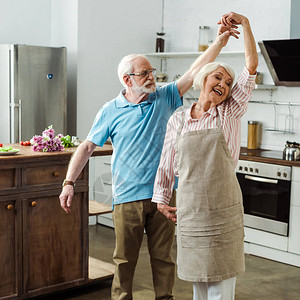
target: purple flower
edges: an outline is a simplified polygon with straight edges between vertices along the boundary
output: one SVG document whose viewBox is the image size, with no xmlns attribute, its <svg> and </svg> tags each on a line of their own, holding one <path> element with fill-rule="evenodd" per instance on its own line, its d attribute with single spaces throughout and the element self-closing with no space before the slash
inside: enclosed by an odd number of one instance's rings
<svg viewBox="0 0 300 300">
<path fill-rule="evenodd" d="M 38 135 L 33 136 L 31 140 L 31 144 L 33 145 L 32 150 L 34 151 L 47 152 L 62 151 L 64 150 L 64 146 L 62 145 L 61 138 L 64 136 L 61 134 L 57 134 L 59 135 L 55 136 L 55 131 L 51 125 L 46 129 L 42 132 L 42 136 Z"/>
</svg>

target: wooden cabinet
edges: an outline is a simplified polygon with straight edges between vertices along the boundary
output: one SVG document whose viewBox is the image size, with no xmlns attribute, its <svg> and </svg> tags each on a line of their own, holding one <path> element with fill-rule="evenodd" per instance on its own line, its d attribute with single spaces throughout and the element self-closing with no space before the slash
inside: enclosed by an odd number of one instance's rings
<svg viewBox="0 0 300 300">
<path fill-rule="evenodd" d="M 61 208 L 59 204 L 57 191 L 37 192 L 27 198 L 22 200 L 23 207 L 22 211 L 23 239 L 23 282 L 24 292 L 29 295 L 40 294 L 44 288 L 45 292 L 52 290 L 53 286 L 72 283 L 81 281 L 87 279 L 87 261 L 88 253 L 86 231 L 86 221 L 84 217 L 86 214 L 86 206 L 87 200 L 85 192 L 77 192 L 74 197 L 71 214 L 66 214 Z"/>
<path fill-rule="evenodd" d="M 68 164 L 73 151 L 69 150 L 62 153 L 35 153 L 25 147 L 17 147 L 22 148 L 19 154 L 9 157 L 0 157 L 0 269 L 0 299 L 23 299 L 85 284 L 90 283 L 89 272 L 88 237 L 88 164 L 81 173 L 76 183 L 75 193 L 71 209 L 71 213 L 67 214 L 61 209 L 58 197 L 61 191 L 61 184 L 65 176 Z M 105 274 L 105 278 L 114 275 L 111 271 Z M 101 279 L 101 276 L 94 275 L 93 280 Z"/>
<path fill-rule="evenodd" d="M 0 263 L 1 266 L 0 271 L 0 299 L 5 296 L 13 295 L 17 293 L 17 284 L 18 280 L 17 275 L 19 271 L 19 259 L 18 250 L 19 244 L 18 237 L 19 239 L 18 233 L 20 230 L 20 225 L 17 221 L 16 213 L 16 209 L 18 209 L 19 203 L 15 201 L 13 197 L 9 197 L 6 201 L 1 201 L 0 204 Z"/>
</svg>

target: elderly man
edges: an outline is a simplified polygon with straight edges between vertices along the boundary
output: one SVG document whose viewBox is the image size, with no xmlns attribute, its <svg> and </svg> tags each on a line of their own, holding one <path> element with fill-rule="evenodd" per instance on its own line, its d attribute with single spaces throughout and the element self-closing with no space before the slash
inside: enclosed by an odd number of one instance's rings
<svg viewBox="0 0 300 300">
<path fill-rule="evenodd" d="M 222 28 L 213 44 L 200 56 L 196 60 L 185 74 L 178 80 L 160 88 L 156 88 L 155 79 L 155 70 L 144 55 L 129 55 L 124 57 L 119 64 L 118 71 L 119 78 L 125 89 L 114 99 L 104 105 L 98 113 L 86 140 L 78 148 L 70 162 L 60 199 L 61 207 L 69 214 L 74 190 L 74 183 L 83 168 L 97 145 L 101 147 L 110 136 L 113 146 L 112 167 L 113 199 L 113 219 L 115 228 L 116 244 L 113 256 L 116 264 L 116 269 L 112 287 L 112 299 L 132 299 L 132 285 L 134 273 L 143 237 L 144 229 L 148 238 L 148 248 L 150 256 L 155 294 L 156 299 L 173 299 L 172 290 L 174 282 L 175 266 L 171 256 L 171 251 L 174 235 L 174 223 L 166 218 L 157 209 L 156 204 L 151 202 L 155 177 L 163 144 L 168 119 L 177 108 L 182 105 L 182 96 L 191 88 L 194 77 L 205 64 L 214 61 L 221 50 L 226 44 L 230 35 L 235 35 L 236 31 L 233 26 L 229 28 Z"/>
</svg>

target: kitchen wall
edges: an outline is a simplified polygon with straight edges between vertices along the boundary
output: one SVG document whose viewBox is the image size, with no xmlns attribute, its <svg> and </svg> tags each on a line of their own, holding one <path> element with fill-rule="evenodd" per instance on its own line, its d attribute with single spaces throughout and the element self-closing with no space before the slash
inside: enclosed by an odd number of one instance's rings
<svg viewBox="0 0 300 300">
<path fill-rule="evenodd" d="M 300 36 L 300 21 L 299 17 L 300 7 L 300 1 L 298 0 L 291 0 L 291 18 L 290 27 L 291 25 L 290 36 L 292 38 L 299 38 Z"/>
<path fill-rule="evenodd" d="M 165 0 L 165 28 L 167 40 L 167 51 L 197 50 L 198 31 L 199 25 L 207 25 L 211 27 L 212 31 L 212 37 L 216 36 L 218 26 L 217 23 L 222 15 L 228 12 L 233 11 L 246 15 L 251 20 L 253 31 L 257 40 L 261 40 L 265 38 L 272 39 L 279 39 L 289 37 L 290 27 L 290 9 L 291 5 L 290 0 L 286 1 L 278 0 L 248 0 L 244 1 L 234 0 L 229 0 L 222 4 L 217 0 L 203 1 L 205 0 L 190 0 L 186 1 L 176 0 Z M 226 48 L 227 51 L 236 51 L 243 50 L 243 43 L 238 41 L 233 40 Z M 243 41 L 243 36 L 240 40 Z"/>
<path fill-rule="evenodd" d="M 77 117 L 76 119 L 77 111 L 77 72 L 78 50 L 78 6 L 77 1 L 71 0 L 51 0 L 51 4 L 50 41 L 50 45 L 55 47 L 63 46 L 67 47 L 67 72 L 68 76 L 67 87 L 67 103 L 68 109 L 67 122 L 68 134 L 73 135 L 77 135 Z"/>
<path fill-rule="evenodd" d="M 128 0 L 126 1 L 118 0 L 108 1 L 86 0 L 78 0 L 78 9 L 78 80 L 78 111 L 77 115 L 78 119 L 78 135 L 83 138 L 86 137 L 96 113 L 104 103 L 116 97 L 122 88 L 117 75 L 117 66 L 122 57 L 131 53 L 143 53 L 155 50 L 155 44 L 156 32 L 160 31 L 161 23 L 161 0 L 145 1 Z"/>
<path fill-rule="evenodd" d="M 13 43 L 52 46 L 66 46 L 68 50 L 68 101 L 71 107 L 69 114 L 71 122 L 69 126 L 71 135 L 77 130 L 77 134 L 82 140 L 86 137 L 96 113 L 103 104 L 117 95 L 121 88 L 116 72 L 118 63 L 124 55 L 135 52 L 145 53 L 154 52 L 156 32 L 161 31 L 162 13 L 161 0 L 156 0 L 149 2 L 133 0 L 124 1 L 120 0 L 105 1 L 89 0 L 0 0 L 0 43 Z M 165 0 L 164 24 L 166 35 L 166 51 L 191 51 L 196 49 L 199 25 L 210 25 L 214 36 L 217 30 L 216 22 L 222 14 L 230 10 L 242 13 L 249 17 L 256 40 L 271 39 L 283 39 L 291 36 L 300 38 L 298 30 L 294 30 L 297 26 L 298 7 L 297 0 L 249 0 L 245 1 L 233 0 L 226 1 L 226 8 L 217 0 L 206 1 L 202 0 Z M 292 130 L 300 133 L 300 107 L 276 106 L 251 103 L 242 124 L 242 144 L 246 146 L 247 132 L 247 120 L 252 119 L 261 121 L 264 129 L 273 128 L 276 108 L 279 129 L 285 129 L 292 113 L 294 122 Z M 299 88 L 280 87 L 272 92 L 268 90 L 255 90 L 253 100 L 270 101 L 299 102 Z M 262 131 L 262 147 L 282 150 L 286 139 L 300 141 L 300 134 L 286 134 Z M 244 59 L 241 54 L 234 57 L 220 56 L 219 60 L 226 60 L 239 72 L 243 66 Z M 243 51 L 243 37 L 238 41 L 232 40 L 223 51 Z M 273 83 L 262 57 L 260 56 L 259 70 L 264 73 L 265 83 Z M 180 73 L 187 69 L 191 61 L 176 62 Z M 77 125 L 73 122 L 77 114 Z M 75 105 L 77 101 L 77 112 Z"/>
<path fill-rule="evenodd" d="M 289 39 L 292 33 L 294 38 L 300 38 L 299 28 L 297 28 L 297 17 L 300 13 L 299 1 L 290 1 L 274 0 L 262 1 L 258 0 L 244 1 L 240 1 L 236 0 L 226 1 L 226 7 L 229 9 L 224 9 L 225 5 L 220 5 L 220 1 L 215 0 L 207 1 L 191 0 L 187 1 L 173 0 L 165 0 L 165 13 L 166 51 L 196 51 L 198 42 L 198 28 L 201 24 L 211 26 L 212 38 L 216 36 L 217 28 L 217 22 L 220 16 L 228 11 L 234 11 L 246 15 L 250 20 L 256 41 L 276 39 Z M 282 150 L 286 141 L 289 140 L 300 142 L 300 106 L 276 105 L 267 105 L 250 103 L 248 111 L 242 121 L 242 145 L 246 147 L 247 141 L 247 120 L 256 120 L 261 122 L 261 148 Z M 253 93 L 253 100 L 258 101 L 291 102 L 300 104 L 300 88 L 296 87 L 279 87 L 275 90 L 255 90 Z M 238 75 L 244 66 L 244 56 L 238 54 L 235 56 L 220 56 L 218 60 L 231 64 Z M 264 74 L 264 84 L 273 84 L 273 81 L 268 70 L 263 57 L 259 54 L 259 65 L 258 70 Z M 239 51 L 243 51 L 243 37 L 242 34 L 239 40 L 231 40 L 222 52 Z M 177 67 L 179 74 L 185 70 L 177 61 Z M 281 133 L 280 131 L 290 131 L 294 132 L 293 134 L 287 133 Z M 191 92 L 189 96 L 198 96 L 197 93 Z M 172 63 L 169 59 L 168 63 L 172 72 Z M 269 131 L 274 129 L 281 130 L 279 131 Z M 182 60 L 182 64 L 186 64 L 186 61 Z M 293 18 L 291 22 L 291 14 Z"/>
<path fill-rule="evenodd" d="M 24 44 L 42 46 L 62 47 L 67 47 L 67 53 L 68 89 L 67 94 L 68 100 L 68 122 L 67 126 L 69 135 L 76 135 L 76 113 L 77 91 L 77 33 L 77 1 L 73 0 L 0 0 L 0 44 Z"/>
<path fill-rule="evenodd" d="M 131 52 L 153 52 L 155 45 L 155 33 L 161 29 L 161 1 L 155 1 L 150 5 L 132 0 L 128 2 L 116 1 L 101 3 L 95 0 L 79 1 L 78 76 L 78 135 L 85 138 L 95 114 L 104 103 L 116 96 L 121 87 L 116 74 L 117 65 L 122 56 Z M 175 0 L 165 0 L 164 19 L 164 26 L 166 34 L 166 51 L 193 51 L 197 48 L 198 29 L 199 25 L 211 25 L 213 37 L 217 31 L 217 21 L 222 14 L 228 11 L 235 11 L 247 15 L 251 22 L 254 34 L 257 41 L 265 39 L 284 39 L 290 37 L 291 1 L 273 0 L 259 0 L 243 1 L 233 0 L 225 2 L 228 9 L 224 10 L 224 5 L 220 5 L 220 1 L 191 0 L 187 1 Z M 276 129 L 290 129 L 296 132 L 300 132 L 300 107 L 276 106 L 251 103 L 247 114 L 244 118 L 242 124 L 242 146 L 247 144 L 247 120 L 253 119 L 261 122 L 263 129 L 273 129 L 275 125 L 275 108 L 276 110 Z M 262 101 L 300 102 L 299 95 L 299 88 L 278 87 L 277 91 L 259 90 L 254 91 L 253 100 Z M 262 130 L 262 140 L 261 147 L 265 148 L 282 150 L 286 140 L 293 140 L 300 141 L 300 135 L 283 133 Z M 232 64 L 237 73 L 241 70 L 244 64 L 243 55 L 218 58 Z M 243 35 L 239 41 L 232 40 L 223 51 L 243 51 Z M 264 75 L 264 83 L 269 84 L 274 83 L 261 55 L 259 69 Z M 181 73 L 185 71 L 192 61 L 177 60 L 175 64 Z M 147 10 L 147 14 L 143 14 L 144 10 Z M 116 6 L 120 10 L 114 10 Z M 287 122 L 293 120 L 293 124 Z M 292 113 L 293 117 L 288 116 Z"/>
<path fill-rule="evenodd" d="M 0 0 L 0 43 L 7 43 L 41 45 L 49 45 L 50 35 L 50 28 L 51 14 L 49 13 L 51 10 L 51 1 L 47 0 Z"/>
</svg>

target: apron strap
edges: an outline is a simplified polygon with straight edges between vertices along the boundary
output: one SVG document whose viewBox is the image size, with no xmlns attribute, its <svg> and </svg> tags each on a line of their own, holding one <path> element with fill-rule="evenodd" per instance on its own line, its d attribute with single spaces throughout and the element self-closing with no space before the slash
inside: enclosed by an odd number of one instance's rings
<svg viewBox="0 0 300 300">
<path fill-rule="evenodd" d="M 216 122 L 217 128 L 222 128 L 222 123 L 221 122 L 220 115 L 219 115 L 217 107 L 216 108 L 217 113 L 216 118 Z"/>
<path fill-rule="evenodd" d="M 174 146 L 176 155 L 177 157 L 178 149 L 178 141 L 180 137 L 182 129 L 183 128 L 185 119 L 186 113 L 184 110 L 182 114 L 182 119 L 179 127 L 176 134 L 175 144 Z"/>
<path fill-rule="evenodd" d="M 183 115 L 180 125 L 177 131 L 176 138 L 177 139 L 181 134 L 182 129 L 184 125 L 186 113 L 186 111 L 183 111 L 182 115 Z"/>
</svg>

